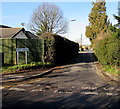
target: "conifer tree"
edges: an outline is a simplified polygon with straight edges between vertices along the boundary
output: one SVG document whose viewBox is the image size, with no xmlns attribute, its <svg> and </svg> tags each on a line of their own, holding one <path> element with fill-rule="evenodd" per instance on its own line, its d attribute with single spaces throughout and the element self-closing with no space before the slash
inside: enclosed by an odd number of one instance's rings
<svg viewBox="0 0 120 109">
<path fill-rule="evenodd" d="M 90 14 L 89 15 L 89 24 L 86 28 L 86 35 L 90 40 L 93 44 L 94 39 L 97 37 L 97 33 L 98 34 L 102 31 L 106 31 L 107 29 L 108 23 L 108 19 L 107 21 L 108 16 L 106 14 L 106 5 L 105 7 L 106 3 L 104 0 L 100 1 L 98 3 L 98 0 L 95 4 L 95 2 L 92 3 L 93 7 L 91 10 Z"/>
<path fill-rule="evenodd" d="M 120 16 L 116 16 L 115 14 L 113 15 L 114 17 L 118 22 L 119 23 L 115 25 L 120 27 L 119 24 L 120 26 Z"/>
</svg>

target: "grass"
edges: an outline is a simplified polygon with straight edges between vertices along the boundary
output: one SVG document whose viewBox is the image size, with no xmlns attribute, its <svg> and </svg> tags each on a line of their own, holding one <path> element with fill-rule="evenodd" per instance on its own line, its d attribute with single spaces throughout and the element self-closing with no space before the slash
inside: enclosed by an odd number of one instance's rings
<svg viewBox="0 0 120 109">
<path fill-rule="evenodd" d="M 51 63 L 46 62 L 48 63 L 43 62 L 45 63 L 41 62 L 33 62 L 29 64 L 16 65 L 6 66 L 2 66 L 2 69 L 1 67 L 0 71 L 2 71 L 2 73 L 7 72 L 15 72 L 28 69 L 32 69 L 36 67 L 44 67 L 54 65 Z"/>
<path fill-rule="evenodd" d="M 120 75 L 120 71 L 118 67 L 114 67 L 109 65 L 104 65 L 103 68 L 104 71 L 109 73 L 113 75 L 114 76 L 118 77 Z"/>
</svg>

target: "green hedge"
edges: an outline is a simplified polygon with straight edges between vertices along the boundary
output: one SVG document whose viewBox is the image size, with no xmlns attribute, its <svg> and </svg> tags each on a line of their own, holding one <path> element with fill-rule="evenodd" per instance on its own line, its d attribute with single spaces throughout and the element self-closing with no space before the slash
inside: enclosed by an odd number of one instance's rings
<svg viewBox="0 0 120 109">
<path fill-rule="evenodd" d="M 17 48 L 26 48 L 24 47 L 29 48 L 28 55 L 28 63 L 33 62 L 43 62 L 44 61 L 43 57 L 44 53 L 44 41 L 41 39 L 17 39 L 16 42 L 17 40 L 16 44 L 17 42 Z M 21 53 L 20 57 L 22 65 L 23 63 L 24 65 L 24 60 L 23 62 L 25 55 L 25 53 L 23 52 L 19 52 Z"/>
<path fill-rule="evenodd" d="M 0 53 L 4 55 L 1 57 L 5 57 L 3 59 L 3 64 L 16 64 L 16 48 L 29 48 L 28 55 L 28 63 L 33 62 L 43 62 L 44 58 L 43 60 L 44 50 L 44 40 L 40 39 L 0 39 L 0 42 L 1 42 L 0 45 L 1 50 Z M 19 60 L 20 64 L 25 64 L 25 52 L 19 52 Z"/>
<path fill-rule="evenodd" d="M 112 34 L 112 35 L 105 38 L 101 40 L 99 40 L 96 42 L 95 49 L 95 53 L 99 61 L 104 65 L 105 65 L 120 66 L 120 38 L 116 37 Z"/>
<path fill-rule="evenodd" d="M 79 50 L 79 44 L 69 40 L 65 38 L 55 34 L 45 33 L 47 34 L 44 34 L 40 37 L 44 38 L 45 42 L 45 51 L 44 55 L 46 63 L 47 62 L 51 62 L 57 64 L 63 64 L 67 62 L 77 55 Z"/>
<path fill-rule="evenodd" d="M 14 39 L 0 39 L 2 41 L 2 45 L 1 43 L 0 48 L 3 48 L 1 50 L 3 51 L 0 51 L 2 53 L 3 63 L 4 64 L 15 64 L 16 62 L 16 40 Z"/>
</svg>

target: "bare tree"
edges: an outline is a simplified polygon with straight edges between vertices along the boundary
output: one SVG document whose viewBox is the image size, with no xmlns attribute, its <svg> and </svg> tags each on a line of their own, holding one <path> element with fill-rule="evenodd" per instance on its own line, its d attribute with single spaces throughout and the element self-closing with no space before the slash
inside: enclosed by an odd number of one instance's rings
<svg viewBox="0 0 120 109">
<path fill-rule="evenodd" d="M 53 4 L 45 3 L 43 3 L 43 4 L 38 7 L 38 8 L 34 10 L 33 15 L 32 17 L 30 27 L 31 25 L 31 30 L 35 32 L 37 35 L 41 35 L 43 33 L 48 32 L 53 33 L 62 34 L 67 32 L 67 20 L 63 17 L 63 13 L 62 12 L 59 8 L 59 7 Z"/>
</svg>

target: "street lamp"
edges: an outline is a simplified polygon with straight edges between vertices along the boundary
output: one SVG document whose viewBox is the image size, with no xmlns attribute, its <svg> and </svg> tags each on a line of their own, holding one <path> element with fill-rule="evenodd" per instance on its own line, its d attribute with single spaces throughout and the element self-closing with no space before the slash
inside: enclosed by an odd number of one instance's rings
<svg viewBox="0 0 120 109">
<path fill-rule="evenodd" d="M 73 20 L 69 20 L 72 21 L 77 21 L 75 19 L 71 19 Z"/>
<path fill-rule="evenodd" d="M 25 24 L 23 21 L 21 24 L 24 28 Z"/>
</svg>

